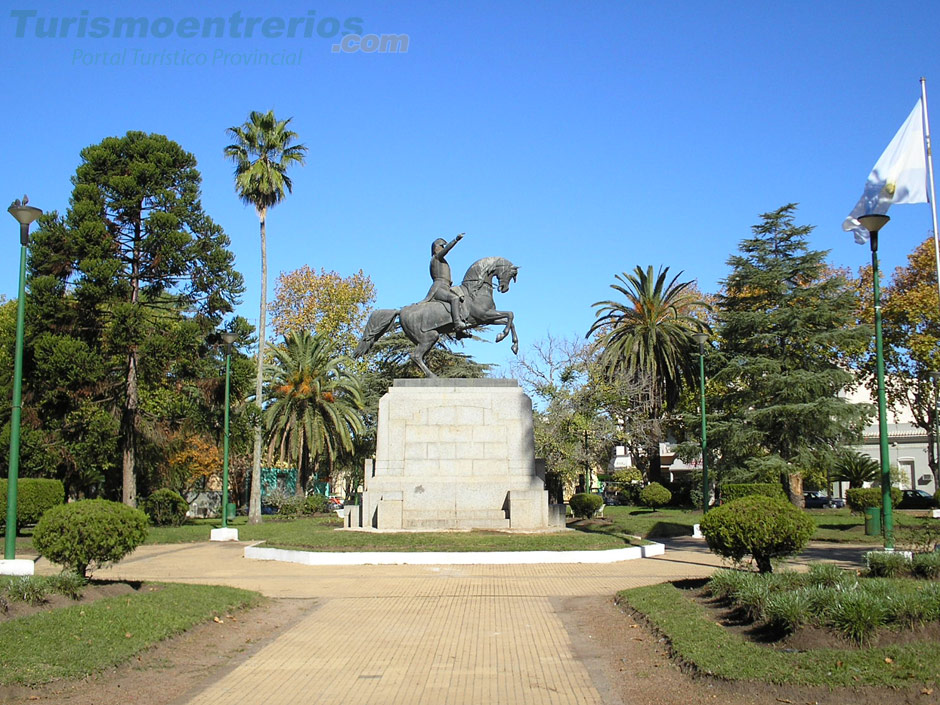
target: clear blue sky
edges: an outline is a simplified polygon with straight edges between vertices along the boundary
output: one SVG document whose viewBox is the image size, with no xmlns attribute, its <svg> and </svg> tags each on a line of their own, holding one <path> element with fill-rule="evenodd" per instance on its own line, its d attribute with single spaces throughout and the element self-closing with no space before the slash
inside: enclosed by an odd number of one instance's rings
<svg viewBox="0 0 940 705">
<path fill-rule="evenodd" d="M 143 2 L 5 2 L 0 15 L 0 78 L 7 101 L 0 132 L 4 155 L 0 195 L 8 201 L 25 193 L 41 209 L 65 211 L 81 148 L 132 129 L 165 134 L 196 155 L 203 176 L 203 207 L 228 233 L 247 287 L 239 313 L 256 322 L 261 277 L 257 217 L 234 196 L 230 164 L 223 159 L 225 128 L 244 122 L 250 110 L 273 110 L 291 123 L 310 149 L 306 166 L 293 172 L 294 192 L 269 218 L 269 294 L 277 274 L 306 264 L 350 274 L 362 268 L 376 283 L 379 307 L 397 307 L 421 298 L 427 290 L 430 241 L 467 232 L 449 258 L 457 278 L 479 256 L 501 255 L 521 266 L 519 282 L 496 303 L 515 312 L 522 346 L 547 335 L 583 336 L 593 319 L 592 302 L 608 298 L 614 275 L 638 265 L 667 265 L 713 292 L 728 271 L 725 261 L 761 213 L 798 201 L 798 222 L 816 225 L 812 247 L 832 250 L 831 263 L 855 269 L 869 261 L 870 253 L 841 231 L 841 222 L 860 196 L 865 177 L 920 95 L 918 79 L 926 75 L 932 107 L 940 104 L 940 4 L 864 2 L 351 2 L 345 3 Z M 930 231 L 927 205 L 895 206 L 881 244 L 884 267 L 893 269 Z M 333 53 L 332 17 L 367 34 L 408 34 L 407 53 Z M 17 225 L 9 218 L 6 257 L 0 258 L 0 294 L 16 297 Z M 266 20 L 271 35 L 298 16 L 294 37 L 264 36 L 257 22 L 251 38 L 228 22 L 234 13 Z M 92 20 L 112 35 L 119 17 L 147 18 L 148 36 L 90 37 Z M 85 37 L 72 22 L 63 38 L 37 37 L 38 19 L 86 17 Z M 511 356 L 508 342 L 467 346 L 478 359 L 503 366 Z M 214 17 L 227 19 L 222 37 L 182 37 Z M 292 65 L 247 66 L 234 63 L 263 55 Z M 940 112 L 934 108 L 934 132 L 940 131 Z"/>
</svg>

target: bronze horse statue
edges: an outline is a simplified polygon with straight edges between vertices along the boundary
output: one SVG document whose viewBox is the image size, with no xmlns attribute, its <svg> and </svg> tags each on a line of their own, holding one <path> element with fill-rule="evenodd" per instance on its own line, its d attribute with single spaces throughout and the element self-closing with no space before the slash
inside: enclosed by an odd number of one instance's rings
<svg viewBox="0 0 940 705">
<path fill-rule="evenodd" d="M 353 356 L 359 357 L 367 353 L 378 339 L 390 329 L 397 317 L 405 334 L 416 345 L 409 356 L 427 377 L 437 377 L 424 363 L 424 357 L 442 335 L 454 332 L 453 317 L 448 305 L 441 301 L 433 300 L 409 305 L 399 309 L 378 309 L 370 315 L 361 338 Z M 518 267 L 503 257 L 487 257 L 479 260 L 469 267 L 461 284 L 453 289 L 462 299 L 460 306 L 469 329 L 491 325 L 504 324 L 504 328 L 495 339 L 498 343 L 511 333 L 513 354 L 518 354 L 518 340 L 511 311 L 496 310 L 493 295 L 495 277 L 500 293 L 508 292 L 511 282 L 517 278 Z"/>
</svg>

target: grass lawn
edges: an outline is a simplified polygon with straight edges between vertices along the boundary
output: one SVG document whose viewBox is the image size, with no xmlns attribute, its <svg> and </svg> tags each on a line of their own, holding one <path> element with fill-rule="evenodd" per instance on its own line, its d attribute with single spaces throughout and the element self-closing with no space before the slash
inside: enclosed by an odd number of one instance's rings
<svg viewBox="0 0 940 705">
<path fill-rule="evenodd" d="M 938 679 L 936 642 L 924 642 L 857 650 L 821 649 L 795 653 L 780 651 L 748 642 L 707 619 L 703 608 L 686 597 L 671 583 L 620 591 L 618 598 L 646 616 L 651 623 L 666 636 L 678 658 L 702 673 L 726 679 L 763 681 L 781 684 L 824 685 L 832 687 L 877 686 L 899 687 L 923 684 L 936 686 Z"/>
<path fill-rule="evenodd" d="M 198 623 L 240 608 L 255 605 L 263 599 L 256 593 L 226 587 L 176 584 L 156 585 L 154 591 L 145 586 L 136 594 L 102 599 L 88 604 L 75 605 L 10 620 L 0 624 L 0 684 L 34 685 L 61 678 L 78 678 L 121 663 L 162 640 L 185 631 Z"/>
<path fill-rule="evenodd" d="M 489 531 L 450 532 L 388 533 L 384 534 L 335 530 L 342 525 L 336 517 L 317 517 L 288 520 L 278 520 L 267 516 L 262 524 L 248 525 L 245 517 L 239 517 L 229 525 L 238 529 L 241 541 L 266 541 L 269 547 L 319 551 L 520 551 L 549 550 L 592 550 L 618 548 L 641 543 L 624 533 L 619 526 L 611 526 L 605 531 L 591 530 L 541 534 L 513 534 Z M 208 539 L 209 530 L 219 522 L 207 521 L 179 527 L 151 528 L 147 543 L 170 543 L 204 541 Z"/>
</svg>

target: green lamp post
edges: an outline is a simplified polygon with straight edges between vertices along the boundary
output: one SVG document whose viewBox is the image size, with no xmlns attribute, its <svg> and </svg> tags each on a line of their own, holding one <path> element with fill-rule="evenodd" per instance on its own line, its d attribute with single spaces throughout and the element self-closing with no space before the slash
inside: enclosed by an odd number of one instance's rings
<svg viewBox="0 0 940 705">
<path fill-rule="evenodd" d="M 875 320 L 876 362 L 878 400 L 882 502 L 884 546 L 886 551 L 894 551 L 893 515 L 891 495 L 890 460 L 888 443 L 882 322 L 881 301 L 878 259 L 878 233 L 890 220 L 889 216 L 878 214 L 859 216 L 858 222 L 869 231 L 872 260 L 873 292 Z"/>
<path fill-rule="evenodd" d="M 698 343 L 699 349 L 700 376 L 701 420 L 701 446 L 703 475 L 702 494 L 702 507 L 703 515 L 707 512 L 710 494 L 709 489 L 707 455 L 707 436 L 706 413 L 705 382 L 704 353 L 704 346 L 708 339 L 708 335 L 702 331 L 693 335 L 694 340 Z"/>
<path fill-rule="evenodd" d="M 17 488 L 20 448 L 21 397 L 24 337 L 26 256 L 29 239 L 29 225 L 43 213 L 40 209 L 28 205 L 28 197 L 24 196 L 23 201 L 15 200 L 7 210 L 20 223 L 20 262 L 17 307 L 17 319 L 11 424 L 11 435 L 9 456 L 7 506 L 4 559 L 12 561 L 15 557 L 15 539 L 17 531 Z"/>
<path fill-rule="evenodd" d="M 232 346 L 237 338 L 236 334 L 230 331 L 221 332 L 221 339 L 225 345 L 225 382 L 224 415 L 223 456 L 223 468 L 221 510 L 222 521 L 220 529 L 211 529 L 210 534 L 210 541 L 238 541 L 238 529 L 228 528 L 228 498 L 229 464 L 230 410 L 230 366 Z"/>
<path fill-rule="evenodd" d="M 228 528 L 228 491 L 229 469 L 229 434 L 230 428 L 229 424 L 230 406 L 230 362 L 232 346 L 236 339 L 236 334 L 226 330 L 221 336 L 225 346 L 225 361 L 226 365 L 225 376 L 225 399 L 224 422 L 223 463 L 222 508 L 222 528 Z"/>
</svg>

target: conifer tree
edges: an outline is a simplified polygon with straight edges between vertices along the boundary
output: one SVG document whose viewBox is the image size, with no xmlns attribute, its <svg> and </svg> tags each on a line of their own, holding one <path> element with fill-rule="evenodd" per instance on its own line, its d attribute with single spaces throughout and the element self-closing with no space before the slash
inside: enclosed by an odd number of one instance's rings
<svg viewBox="0 0 940 705">
<path fill-rule="evenodd" d="M 715 452 L 719 473 L 739 479 L 774 481 L 782 474 L 813 476 L 817 483 L 841 446 L 858 440 L 871 406 L 848 403 L 839 393 L 855 383 L 849 360 L 864 349 L 872 332 L 868 327 L 855 325 L 856 295 L 843 273 L 831 269 L 826 262 L 827 251 L 809 250 L 806 242 L 813 227 L 794 224 L 795 203 L 761 215 L 761 222 L 752 227 L 752 236 L 740 242 L 739 253 L 728 258 L 731 273 L 725 278 L 717 306 L 719 354 L 715 356 L 716 371 L 710 374 L 709 447 Z"/>
</svg>

